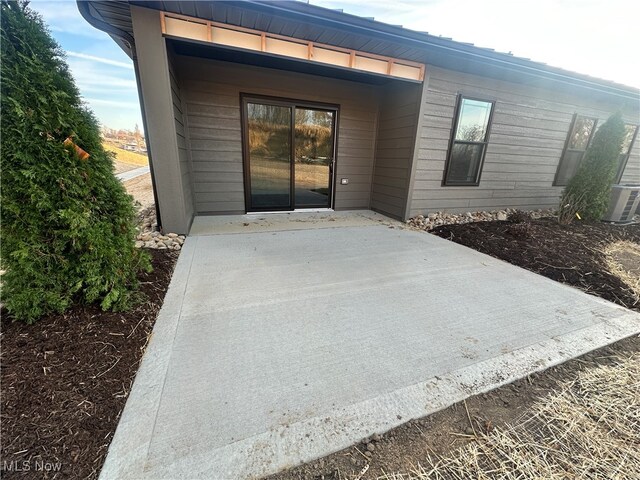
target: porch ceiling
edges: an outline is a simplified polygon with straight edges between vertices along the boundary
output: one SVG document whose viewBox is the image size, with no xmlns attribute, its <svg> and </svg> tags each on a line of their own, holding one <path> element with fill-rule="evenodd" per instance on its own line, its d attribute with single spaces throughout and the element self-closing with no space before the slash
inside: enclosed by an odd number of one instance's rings
<svg viewBox="0 0 640 480">
<path fill-rule="evenodd" d="M 167 40 L 174 53 L 179 55 L 203 58 L 276 69 L 345 80 L 374 85 L 381 85 L 391 83 L 416 83 L 415 81 L 344 68 L 301 60 L 287 58 L 256 52 L 247 51 L 230 47 L 224 47 L 211 44 L 203 44 L 198 42 L 181 40 L 171 38 Z"/>
</svg>

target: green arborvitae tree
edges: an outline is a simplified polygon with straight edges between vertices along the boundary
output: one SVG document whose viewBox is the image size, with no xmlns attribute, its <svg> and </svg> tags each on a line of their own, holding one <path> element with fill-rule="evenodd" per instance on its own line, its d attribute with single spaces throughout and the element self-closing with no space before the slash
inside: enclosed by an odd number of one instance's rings
<svg viewBox="0 0 640 480">
<path fill-rule="evenodd" d="M 75 303 L 99 303 L 103 309 L 120 310 L 129 307 L 137 287 L 137 272 L 150 269 L 149 256 L 135 248 L 135 212 L 131 198 L 114 175 L 112 158 L 102 147 L 98 125 L 93 115 L 83 104 L 60 48 L 50 35 L 41 18 L 23 2 L 1 0 L 1 109 L 1 237 L 0 264 L 5 273 L 1 276 L 3 302 L 14 318 L 31 322 L 48 313 L 63 311 Z M 63 143 L 68 138 L 91 156 L 83 160 L 73 145 Z"/>
<path fill-rule="evenodd" d="M 575 175 L 569 182 L 562 195 L 559 208 L 559 219 L 563 222 L 569 222 L 576 218 L 576 213 L 585 220 L 594 221 L 600 220 L 606 212 L 610 203 L 611 188 L 617 171 L 621 146 L 625 135 L 625 127 L 620 113 L 615 113 L 596 132 L 590 145 L 585 153 L 584 159 Z"/>
</svg>

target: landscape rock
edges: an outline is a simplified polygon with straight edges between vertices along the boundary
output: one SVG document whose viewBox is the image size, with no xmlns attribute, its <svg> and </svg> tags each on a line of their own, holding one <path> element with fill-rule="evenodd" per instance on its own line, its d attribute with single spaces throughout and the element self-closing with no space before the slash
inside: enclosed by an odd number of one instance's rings
<svg viewBox="0 0 640 480">
<path fill-rule="evenodd" d="M 157 226 L 155 206 L 152 205 L 140 210 L 137 215 L 138 231 L 135 244 L 136 248 L 142 248 L 166 250 L 181 250 L 183 244 L 185 240 L 185 236 L 172 232 L 159 232 Z"/>
<path fill-rule="evenodd" d="M 467 212 L 460 214 L 441 212 L 436 212 L 428 213 L 426 216 L 421 214 L 409 219 L 406 223 L 409 227 L 421 230 L 429 231 L 439 226 L 457 224 L 464 224 L 473 222 L 494 221 L 504 221 L 508 220 L 510 216 L 519 210 L 507 208 L 499 211 L 485 211 Z M 554 209 L 541 209 L 526 212 L 531 219 L 537 219 L 556 215 Z"/>
</svg>

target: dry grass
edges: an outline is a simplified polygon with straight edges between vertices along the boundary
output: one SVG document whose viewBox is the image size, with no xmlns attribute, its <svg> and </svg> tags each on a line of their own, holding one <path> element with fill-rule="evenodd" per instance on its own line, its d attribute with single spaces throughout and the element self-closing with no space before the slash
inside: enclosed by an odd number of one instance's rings
<svg viewBox="0 0 640 480">
<path fill-rule="evenodd" d="M 619 241 L 609 244 L 604 250 L 607 269 L 614 275 L 620 278 L 630 289 L 636 302 L 640 302 L 640 245 L 629 241 Z"/>
<path fill-rule="evenodd" d="M 112 152 L 116 155 L 116 161 L 126 163 L 139 166 L 144 166 L 148 165 L 148 156 L 138 153 L 124 150 L 113 144 L 108 142 L 103 142 L 103 146 L 107 151 Z"/>
<path fill-rule="evenodd" d="M 620 359 L 613 365 L 582 370 L 575 381 L 563 384 L 562 389 L 539 401 L 520 423 L 512 427 L 497 428 L 487 435 L 479 434 L 476 442 L 443 457 L 430 457 L 420 465 L 410 468 L 409 472 L 390 474 L 379 478 L 386 480 L 495 479 L 640 479 L 640 355 L 636 354 L 627 359 Z"/>
</svg>

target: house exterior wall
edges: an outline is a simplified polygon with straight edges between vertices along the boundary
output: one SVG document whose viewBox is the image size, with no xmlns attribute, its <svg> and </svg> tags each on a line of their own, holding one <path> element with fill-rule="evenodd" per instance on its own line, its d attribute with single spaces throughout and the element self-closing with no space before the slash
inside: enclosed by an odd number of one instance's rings
<svg viewBox="0 0 640 480">
<path fill-rule="evenodd" d="M 620 182 L 622 184 L 640 184 L 640 131 L 639 131 L 632 146 L 631 152 Z M 638 118 L 635 123 L 640 124 L 640 118 Z"/>
<path fill-rule="evenodd" d="M 185 213 L 188 217 L 193 218 L 194 212 L 194 207 L 191 176 L 191 164 L 187 141 L 187 134 L 186 115 L 184 115 L 184 102 L 183 102 L 180 84 L 174 66 L 174 56 L 170 54 L 168 63 L 174 123 L 175 127 L 180 175 L 179 179 L 185 199 Z"/>
<path fill-rule="evenodd" d="M 423 84 L 404 84 L 392 83 L 380 88 L 380 99 L 374 173 L 372 182 L 371 195 L 371 205 L 372 209 L 396 218 L 404 218 L 409 192 L 413 161 L 416 150 L 416 136 L 423 90 Z"/>
<path fill-rule="evenodd" d="M 141 100 L 145 107 L 147 147 L 151 158 L 158 203 L 163 230 L 179 233 L 188 233 L 193 216 L 193 204 L 189 186 L 190 173 L 188 167 L 188 156 L 179 134 L 182 130 L 181 110 L 175 106 L 181 103 L 180 89 L 175 77 L 170 74 L 169 58 L 165 42 L 162 36 L 158 14 L 156 10 L 131 6 L 131 15 L 136 46 Z"/>
<path fill-rule="evenodd" d="M 245 213 L 245 208 L 240 103 L 240 93 L 279 97 L 305 101 L 336 104 L 340 105 L 337 141 L 335 200 L 335 209 L 370 208 L 371 181 L 374 162 L 376 125 L 378 100 L 374 86 L 335 79 L 192 57 L 176 56 L 175 63 L 181 83 L 181 89 L 187 124 L 187 142 L 190 147 L 192 171 L 192 187 L 196 214 L 218 214 Z M 349 178 L 349 185 L 341 185 L 339 178 Z"/>
<path fill-rule="evenodd" d="M 599 125 L 620 108 L 626 122 L 638 124 L 638 105 L 615 100 L 607 102 L 596 101 L 584 96 L 570 96 L 521 84 L 503 82 L 473 75 L 427 66 L 429 74 L 427 89 L 424 98 L 422 125 L 420 129 L 420 141 L 407 216 L 441 210 L 457 212 L 498 209 L 509 207 L 525 209 L 546 208 L 556 206 L 563 187 L 554 187 L 553 182 L 574 113 L 598 117 Z M 487 149 L 479 186 L 443 186 L 442 182 L 453 125 L 457 97 L 459 93 L 464 95 L 496 102 Z M 637 140 L 623 177 L 624 181 L 640 183 L 640 153 Z"/>
<path fill-rule="evenodd" d="M 244 213 L 245 207 L 240 101 L 241 93 L 339 105 L 334 201 L 334 209 L 370 208 L 403 219 L 437 210 L 456 211 L 485 210 L 513 207 L 525 209 L 555 207 L 563 188 L 552 185 L 574 114 L 598 117 L 600 125 L 613 112 L 620 109 L 627 123 L 640 124 L 638 102 L 613 99 L 604 101 L 593 96 L 559 93 L 552 89 L 502 81 L 427 65 L 425 84 L 395 83 L 372 85 L 312 75 L 172 54 L 162 35 L 157 11 L 132 5 L 131 12 L 137 51 L 142 100 L 146 109 L 147 131 L 163 228 L 186 234 L 194 215 Z M 495 102 L 490 136 L 478 186 L 442 186 L 458 94 Z M 635 140 L 621 183 L 640 183 L 640 139 Z M 349 178 L 349 185 L 341 185 L 340 178 Z"/>
</svg>

